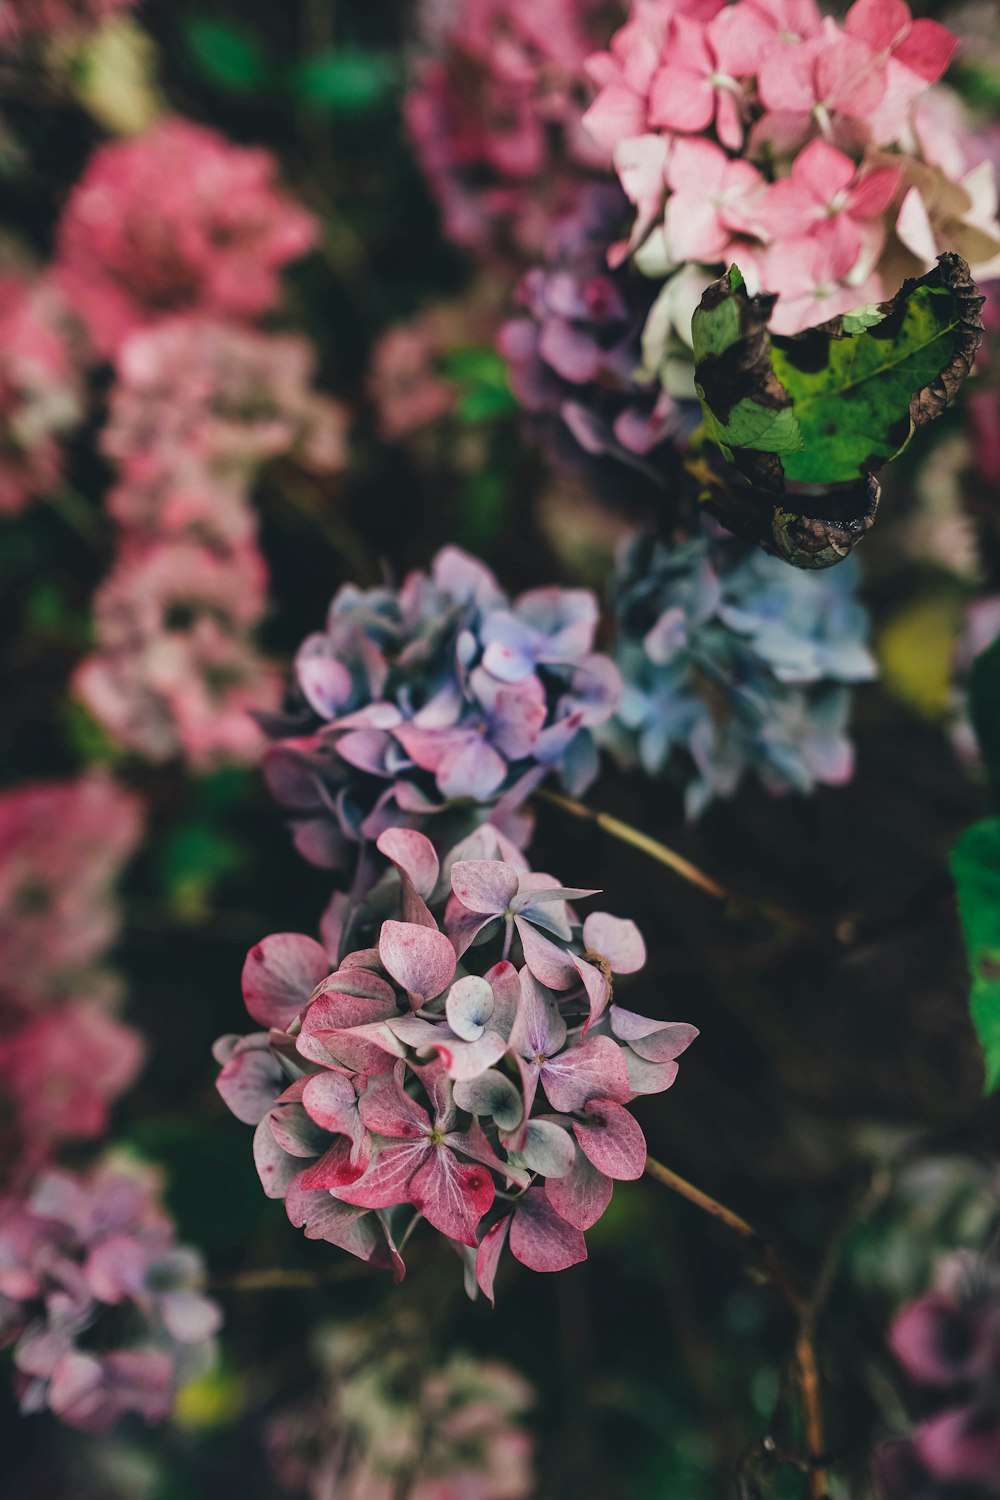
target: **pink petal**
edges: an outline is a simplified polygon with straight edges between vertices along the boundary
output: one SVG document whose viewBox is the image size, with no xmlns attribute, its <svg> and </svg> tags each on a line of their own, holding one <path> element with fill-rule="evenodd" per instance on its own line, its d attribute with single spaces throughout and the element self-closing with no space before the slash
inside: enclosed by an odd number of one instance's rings
<svg viewBox="0 0 1000 1500">
<path fill-rule="evenodd" d="M 545 1185 L 546 1194 L 558 1214 L 577 1229 L 585 1231 L 600 1219 L 611 1200 L 613 1189 L 612 1180 L 597 1170 L 582 1152 L 578 1152 L 571 1172 L 566 1176 L 547 1179 Z"/>
<path fill-rule="evenodd" d="M 584 1029 L 585 1033 L 594 1022 L 598 1020 L 606 1008 L 611 994 L 611 988 L 607 978 L 599 967 L 574 955 L 573 960 L 585 988 L 589 1002 L 589 1013 Z"/>
<path fill-rule="evenodd" d="M 321 1128 L 333 1134 L 341 1134 L 355 1140 L 360 1136 L 358 1100 L 353 1084 L 347 1076 L 336 1072 L 325 1071 L 307 1078 L 302 1094 L 303 1105 L 310 1116 Z"/>
<path fill-rule="evenodd" d="M 216 1088 L 233 1114 L 243 1123 L 256 1125 L 268 1111 L 285 1084 L 285 1075 L 280 1063 L 270 1049 L 267 1033 L 257 1033 L 238 1041 L 216 1080 Z"/>
<path fill-rule="evenodd" d="M 553 1272 L 563 1270 L 586 1259 L 587 1255 L 585 1240 L 581 1231 L 565 1221 L 555 1210 L 542 1187 L 534 1187 L 520 1198 L 510 1230 L 510 1248 L 515 1257 L 530 1269 L 541 1272 Z"/>
<path fill-rule="evenodd" d="M 517 872 L 505 863 L 498 860 L 457 861 L 451 868 L 451 884 L 456 897 L 466 909 L 477 914 L 494 916 L 502 914 L 510 905 L 518 890 L 519 878 Z"/>
<path fill-rule="evenodd" d="M 343 1202 L 367 1208 L 390 1208 L 409 1201 L 409 1187 L 411 1179 L 433 1150 L 425 1135 L 418 1140 L 408 1144 L 382 1146 L 372 1164 L 357 1182 L 336 1190 L 336 1197 Z"/>
<path fill-rule="evenodd" d="M 548 1056 L 558 1051 L 565 1043 L 567 1032 L 566 1024 L 553 999 L 526 969 L 520 976 L 521 1003 L 510 1037 L 511 1047 L 524 1058 L 533 1058 L 539 1055 Z"/>
<path fill-rule="evenodd" d="M 302 1159 L 290 1155 L 281 1148 L 275 1140 L 271 1129 L 269 1116 L 265 1116 L 258 1125 L 254 1135 L 253 1146 L 254 1161 L 266 1196 L 273 1199 L 285 1198 L 290 1183 L 302 1170 Z"/>
<path fill-rule="evenodd" d="M 262 1025 L 285 1030 L 295 1020 L 315 988 L 330 973 L 330 960 L 319 942 L 301 934 L 279 933 L 266 937 L 248 952 L 242 972 L 243 996 L 250 1015 Z"/>
<path fill-rule="evenodd" d="M 439 861 L 433 845 L 427 837 L 414 829 L 390 828 L 377 839 L 377 849 L 396 865 L 399 871 L 407 876 L 417 893 L 426 900 L 433 892 L 439 875 Z"/>
<path fill-rule="evenodd" d="M 894 50 L 894 59 L 929 84 L 936 82 L 946 70 L 958 45 L 958 38 L 939 23 L 927 18 L 921 18 L 914 21 L 905 37 Z"/>
<path fill-rule="evenodd" d="M 609 962 L 614 973 L 627 974 L 639 971 L 646 963 L 646 948 L 639 929 L 633 921 L 616 917 L 607 913 L 595 912 L 588 915 L 584 921 L 582 933 L 586 949 L 603 957 Z"/>
<path fill-rule="evenodd" d="M 290 1187 L 286 1199 L 286 1211 L 292 1224 L 304 1230 L 305 1237 L 312 1240 L 323 1240 L 347 1251 L 365 1262 L 380 1259 L 380 1243 L 375 1221 L 363 1208 L 344 1204 L 324 1190 L 311 1191 L 303 1187 L 300 1179 L 296 1179 Z"/>
<path fill-rule="evenodd" d="M 414 1009 L 427 1000 L 435 997 L 445 989 L 454 975 L 456 964 L 455 951 L 446 934 L 421 926 L 389 920 L 383 923 L 379 938 L 379 955 L 386 970 L 409 994 Z"/>
<path fill-rule="evenodd" d="M 511 1223 L 511 1215 L 506 1215 L 488 1230 L 479 1246 L 476 1258 L 476 1279 L 480 1288 L 491 1304 L 495 1304 L 494 1286 L 496 1273 L 506 1242 Z"/>
<path fill-rule="evenodd" d="M 350 1142 L 345 1137 L 339 1137 L 318 1160 L 301 1175 L 300 1184 L 304 1190 L 332 1189 L 348 1186 L 358 1180 L 366 1170 L 370 1160 L 370 1151 L 366 1150 L 361 1157 L 355 1159 L 352 1154 Z"/>
<path fill-rule="evenodd" d="M 890 206 L 900 186 L 901 174 L 899 169 L 888 167 L 874 170 L 863 176 L 847 197 L 850 214 L 857 218 L 876 218 Z"/>
<path fill-rule="evenodd" d="M 403 1065 L 398 1063 L 392 1074 L 371 1081 L 359 1100 L 358 1111 L 366 1127 L 377 1134 L 406 1139 L 423 1140 L 431 1130 L 431 1119 L 426 1109 L 410 1096 L 402 1086 L 402 1080 L 405 1074 Z"/>
<path fill-rule="evenodd" d="M 562 990 L 570 988 L 576 980 L 577 974 L 572 958 L 566 951 L 541 934 L 533 924 L 524 917 L 518 916 L 513 920 L 520 938 L 526 966 L 534 977 L 551 989 Z"/>
<path fill-rule="evenodd" d="M 541 1079 L 543 1088 L 553 1108 L 562 1114 L 582 1109 L 594 1097 L 618 1099 L 623 1102 L 632 1095 L 626 1065 L 621 1049 L 610 1037 L 592 1036 L 542 1064 Z"/>
<path fill-rule="evenodd" d="M 687 1023 L 669 1023 L 645 1017 L 616 1005 L 611 1008 L 611 1029 L 615 1036 L 627 1043 L 641 1056 L 653 1062 L 673 1061 L 699 1036 L 699 1029 Z"/>
<path fill-rule="evenodd" d="M 475 1248 L 478 1244 L 476 1233 L 479 1222 L 492 1205 L 496 1193 L 492 1177 L 482 1165 L 462 1165 L 447 1146 L 439 1146 L 432 1150 L 428 1160 L 418 1169 L 411 1182 L 409 1200 L 428 1222 L 452 1239 Z"/>
<path fill-rule="evenodd" d="M 630 1112 L 612 1099 L 592 1099 L 583 1110 L 590 1123 L 574 1122 L 573 1130 L 580 1148 L 598 1170 L 614 1180 L 634 1180 L 642 1176 L 646 1159 L 646 1143 L 642 1130 Z"/>
</svg>

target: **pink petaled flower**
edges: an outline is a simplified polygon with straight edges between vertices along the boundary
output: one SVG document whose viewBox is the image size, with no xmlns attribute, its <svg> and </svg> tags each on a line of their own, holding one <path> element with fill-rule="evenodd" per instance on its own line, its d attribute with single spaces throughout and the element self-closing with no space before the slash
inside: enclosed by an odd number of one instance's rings
<svg viewBox="0 0 1000 1500">
<path fill-rule="evenodd" d="M 773 184 L 767 191 L 763 216 L 770 236 L 777 241 L 808 235 L 814 229 L 833 229 L 844 245 L 844 257 L 851 256 L 851 269 L 863 255 L 866 265 L 874 265 L 886 237 L 882 218 L 896 197 L 901 181 L 901 171 L 892 165 L 865 171 L 856 167 L 852 159 L 817 137 L 794 159 L 790 176 Z M 783 284 L 776 283 L 774 289 L 780 291 Z"/>
<path fill-rule="evenodd" d="M 689 133 L 698 133 L 714 125 L 721 144 L 732 151 L 739 151 L 743 142 L 743 92 L 739 81 L 754 74 L 762 30 L 751 8 L 738 5 L 721 9 L 705 26 L 681 14 L 671 19 L 669 37 L 664 42 L 664 61 L 652 78 L 649 97 L 649 124 L 656 128 Z"/>
<path fill-rule="evenodd" d="M 62 475 L 61 441 L 78 425 L 83 415 L 83 392 L 70 346 L 66 310 L 57 291 L 43 280 L 14 275 L 0 275 L 0 515 L 17 513 L 37 497 L 56 487 Z"/>
<path fill-rule="evenodd" d="M 94 28 L 117 13 L 133 6 L 136 0 L 3 0 L 0 10 L 0 47 L 12 45 L 30 38 L 73 39 Z"/>
<path fill-rule="evenodd" d="M 196 311 L 251 320 L 272 309 L 279 299 L 281 268 L 313 247 L 317 232 L 314 218 L 275 188 L 275 161 L 267 151 L 236 146 L 212 130 L 170 117 L 141 136 L 100 146 L 68 200 L 58 230 L 57 278 L 85 323 L 98 353 L 112 355 L 131 331 L 178 312 Z"/>
<path fill-rule="evenodd" d="M 379 339 L 373 351 L 369 379 L 370 392 L 378 413 L 380 434 L 388 441 L 395 442 L 449 414 L 453 410 L 457 396 L 457 388 L 440 376 L 436 366 L 442 350 L 433 325 L 428 317 L 423 316 L 408 323 L 392 326 Z"/>
<path fill-rule="evenodd" d="M 118 910 L 112 895 L 113 883 L 140 840 L 141 814 L 136 799 L 108 777 L 95 773 L 73 781 L 32 783 L 0 795 L 0 994 L 17 1008 L 35 1008 L 52 995 L 64 973 L 92 962 L 112 940 L 118 925 Z"/>
<path fill-rule="evenodd" d="M 791 335 L 881 297 L 881 282 L 875 277 L 860 286 L 848 284 L 846 279 L 856 264 L 855 248 L 847 237 L 825 227 L 811 236 L 779 242 L 763 253 L 759 262 L 761 283 L 766 288 L 780 288 L 780 293 L 769 325 L 775 333 Z"/>
<path fill-rule="evenodd" d="M 295 934 L 274 934 L 249 952 L 242 979 L 247 1010 L 264 1031 L 218 1042 L 219 1091 L 238 1118 L 256 1126 L 254 1154 L 266 1194 L 285 1200 L 289 1218 L 306 1232 L 403 1275 L 399 1246 L 419 1217 L 475 1257 L 478 1283 L 492 1297 L 496 1266 L 508 1234 L 514 1256 L 533 1270 L 556 1270 L 586 1257 L 583 1234 L 606 1209 L 614 1181 L 640 1176 L 645 1164 L 645 1141 L 627 1106 L 637 1094 L 659 1092 L 674 1083 L 678 1057 L 698 1033 L 689 1025 L 647 1019 L 617 1004 L 612 976 L 636 973 L 645 963 L 645 947 L 632 921 L 594 912 L 581 925 L 569 902 L 593 895 L 529 871 L 522 856 L 497 831 L 483 827 L 450 852 L 442 867 L 430 841 L 415 830 L 391 829 L 377 845 L 393 867 L 359 904 L 337 897 L 324 923 L 324 945 Z"/>
<path fill-rule="evenodd" d="M 926 18 L 914 20 L 906 0 L 856 0 L 847 12 L 845 27 L 847 34 L 863 41 L 885 67 L 886 85 L 882 102 L 868 121 L 874 137 L 878 142 L 888 143 L 900 139 L 907 128 L 914 103 L 934 83 L 942 77 L 955 52 L 959 39 L 937 22 Z"/>
<path fill-rule="evenodd" d="M 91 1432 L 108 1433 L 125 1414 L 138 1413 L 150 1422 L 168 1418 L 177 1386 L 207 1371 L 214 1357 L 213 1338 L 221 1322 L 218 1308 L 202 1294 L 204 1273 L 198 1253 L 177 1245 L 174 1226 L 159 1204 L 159 1183 L 154 1173 L 99 1167 L 86 1175 L 51 1172 L 39 1178 L 26 1201 L 0 1203 L 0 1344 L 11 1345 L 22 1412 L 49 1409 L 68 1424 Z M 114 1308 L 128 1312 L 127 1318 L 109 1316 Z"/>
<path fill-rule="evenodd" d="M 674 261 L 696 260 L 707 263 L 736 257 L 736 245 L 741 238 L 759 241 L 766 237 L 761 224 L 764 217 L 765 178 L 749 162 L 729 159 L 721 149 L 708 141 L 679 138 L 674 144 L 667 164 L 667 180 L 672 190 L 667 201 L 665 220 L 665 243 Z M 745 270 L 754 251 L 745 249 L 740 255 L 740 268 Z"/>
<path fill-rule="evenodd" d="M 266 569 L 254 545 L 220 555 L 191 542 L 177 541 L 124 550 L 116 567 L 98 591 L 95 602 L 97 649 L 78 668 L 74 685 L 87 706 L 110 735 L 128 749 L 158 762 L 183 753 L 195 767 L 253 758 L 261 740 L 251 712 L 274 707 L 280 687 L 277 676 L 255 650 L 250 635 L 265 609 Z"/>
<path fill-rule="evenodd" d="M 145 1055 L 141 1038 L 134 1029 L 111 1016 L 99 1005 L 84 1001 L 59 1006 L 27 1022 L 0 1044 L 0 1089 L 12 1099 L 20 1130 L 29 1150 L 40 1151 L 60 1140 L 97 1138 L 106 1131 L 110 1104 L 133 1083 Z"/>
<path fill-rule="evenodd" d="M 533 1392 L 511 1368 L 455 1352 L 442 1364 L 429 1364 L 427 1342 L 415 1340 L 409 1323 L 399 1337 L 384 1338 L 374 1326 L 358 1323 L 321 1328 L 312 1343 L 319 1366 L 312 1390 L 271 1417 L 266 1430 L 267 1451 L 282 1489 L 315 1500 L 392 1500 L 404 1482 L 409 1500 L 525 1500 L 534 1490 L 531 1440 L 519 1420 L 532 1404 Z"/>
</svg>

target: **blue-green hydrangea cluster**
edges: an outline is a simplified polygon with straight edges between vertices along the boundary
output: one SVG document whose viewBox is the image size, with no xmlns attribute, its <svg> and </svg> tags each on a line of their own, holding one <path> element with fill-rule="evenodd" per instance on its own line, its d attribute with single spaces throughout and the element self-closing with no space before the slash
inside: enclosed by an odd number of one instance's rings
<svg viewBox="0 0 1000 1500">
<path fill-rule="evenodd" d="M 877 671 L 868 644 L 868 616 L 857 597 L 858 573 L 853 560 L 825 572 L 802 572 L 716 528 L 672 548 L 650 537 L 633 537 L 620 552 L 613 583 L 613 606 L 617 624 L 617 661 L 625 683 L 618 711 L 600 733 L 603 741 L 621 763 L 657 775 L 668 770 L 685 776 L 687 811 L 694 818 L 715 798 L 731 796 L 749 771 L 772 793 L 809 792 L 819 783 L 843 784 L 853 772 L 853 748 L 847 732 L 852 684 L 871 680 Z"/>
</svg>

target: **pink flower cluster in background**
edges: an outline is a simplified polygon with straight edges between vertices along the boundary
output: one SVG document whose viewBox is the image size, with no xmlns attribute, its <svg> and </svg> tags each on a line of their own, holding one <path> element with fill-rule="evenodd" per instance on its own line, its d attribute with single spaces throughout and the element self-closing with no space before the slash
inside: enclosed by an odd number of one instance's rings
<svg viewBox="0 0 1000 1500">
<path fill-rule="evenodd" d="M 400 1247 L 421 1218 L 465 1256 L 469 1273 L 492 1301 L 496 1270 L 507 1242 L 516 1260 L 535 1271 L 557 1271 L 586 1258 L 584 1234 L 606 1211 L 615 1180 L 639 1178 L 645 1168 L 645 1139 L 628 1106 L 635 1097 L 668 1089 L 678 1073 L 676 1059 L 697 1035 L 695 1027 L 643 1017 L 617 1003 L 615 976 L 633 974 L 645 964 L 645 946 L 633 922 L 597 911 L 581 922 L 570 904 L 597 893 L 561 887 L 551 876 L 531 871 L 522 854 L 496 830 L 486 825 L 440 860 L 429 840 L 415 830 L 389 829 L 377 845 L 392 867 L 360 903 L 336 896 L 323 920 L 322 942 L 289 933 L 270 935 L 248 953 L 243 977 L 245 1003 L 262 1031 L 219 1040 L 219 1091 L 238 1118 L 256 1126 L 254 1157 L 267 1196 L 284 1199 L 290 1220 L 306 1232 L 403 1276 Z"/>
<path fill-rule="evenodd" d="M 415 1351 L 411 1328 L 383 1329 L 376 1322 L 321 1328 L 313 1342 L 321 1367 L 313 1393 L 280 1409 L 268 1422 L 266 1442 L 274 1473 L 285 1492 L 320 1500 L 394 1500 L 405 1482 L 408 1500 L 523 1500 L 534 1491 L 532 1441 L 521 1421 L 533 1404 L 533 1391 L 512 1368 L 455 1351 L 443 1364 L 428 1367 Z"/>
<path fill-rule="evenodd" d="M 843 24 L 822 15 L 814 0 L 647 0 L 587 67 L 600 90 L 585 119 L 597 142 L 612 154 L 619 177 L 636 213 L 629 237 L 612 248 L 612 261 L 633 253 L 646 273 L 662 279 L 682 265 L 737 262 L 752 287 L 780 293 L 771 327 L 787 335 L 895 290 L 905 275 L 925 271 L 944 248 L 961 252 L 980 276 L 1000 269 L 1000 236 L 991 166 L 967 162 L 958 105 L 927 93 L 950 62 L 957 40 L 935 21 L 913 19 L 904 0 L 855 0 Z"/>
<path fill-rule="evenodd" d="M 84 415 L 84 394 L 74 350 L 70 321 L 64 300 L 48 278 L 24 272 L 0 272 L 0 516 L 18 513 L 33 500 L 57 487 L 63 472 L 62 440 L 78 425 Z"/>
<path fill-rule="evenodd" d="M 107 503 L 118 525 L 119 557 L 95 598 L 96 648 L 77 670 L 76 690 L 107 733 L 130 751 L 157 762 L 181 755 L 196 769 L 254 757 L 261 740 L 250 713 L 276 705 L 279 681 L 253 641 L 266 607 L 267 569 L 258 547 L 251 492 L 262 465 L 281 456 L 318 472 L 337 472 L 345 462 L 345 413 L 338 403 L 315 393 L 313 352 L 301 336 L 261 332 L 251 322 L 280 303 L 280 269 L 316 241 L 316 221 L 274 186 L 275 164 L 269 153 L 235 146 L 208 129 L 169 118 L 143 136 L 99 148 L 67 204 L 59 230 L 56 276 L 80 312 L 96 350 L 111 356 L 115 378 L 101 447 L 119 471 Z"/>
<path fill-rule="evenodd" d="M 920 1389 L 930 1412 L 907 1439 L 885 1444 L 878 1455 L 878 1473 L 887 1500 L 936 1500 L 960 1493 L 969 1500 L 1000 1495 L 1000 1294 L 996 1266 L 961 1253 L 946 1259 L 939 1268 L 932 1291 L 899 1311 L 890 1335 L 892 1350 L 909 1379 Z"/>
<path fill-rule="evenodd" d="M 85 34 L 120 12 L 133 6 L 136 0 L 4 0 L 0 7 L 0 47 L 15 45 L 29 39 L 41 39 L 52 37 L 58 40 Z"/>
<path fill-rule="evenodd" d="M 422 168 L 441 211 L 448 238 L 480 255 L 519 259 L 542 250 L 554 221 L 573 206 L 580 183 L 607 157 L 582 128 L 582 115 L 591 92 L 584 69 L 585 58 L 606 36 L 607 12 L 599 0 L 471 0 L 446 9 L 426 3 L 423 9 L 425 55 L 418 61 L 404 106 L 407 126 Z"/>
<path fill-rule="evenodd" d="M 24 1413 L 48 1408 L 68 1424 L 95 1433 L 108 1433 L 123 1415 L 136 1412 L 150 1422 L 169 1417 L 178 1385 L 207 1372 L 214 1355 L 213 1337 L 221 1323 L 218 1309 L 202 1292 L 204 1278 L 200 1255 L 177 1244 L 174 1224 L 160 1207 L 158 1177 L 147 1169 L 126 1169 L 108 1163 L 79 1174 L 50 1171 L 40 1175 L 25 1201 L 0 1200 L 0 1345 L 13 1345 L 15 1383 Z"/>
</svg>

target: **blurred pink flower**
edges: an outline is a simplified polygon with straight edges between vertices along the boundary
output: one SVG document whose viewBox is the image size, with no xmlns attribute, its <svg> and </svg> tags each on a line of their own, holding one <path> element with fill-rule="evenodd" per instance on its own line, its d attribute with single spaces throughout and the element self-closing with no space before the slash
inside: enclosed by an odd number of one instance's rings
<svg viewBox="0 0 1000 1500">
<path fill-rule="evenodd" d="M 28 38 L 52 37 L 58 40 L 72 38 L 95 28 L 115 14 L 134 5 L 136 0 L 4 0 L 0 7 L 0 47 L 13 45 Z"/>
<path fill-rule="evenodd" d="M 60 441 L 78 425 L 83 415 L 83 390 L 71 349 L 66 308 L 54 287 L 43 278 L 3 273 L 0 277 L 0 515 L 15 513 L 59 483 L 63 469 Z"/>
<path fill-rule="evenodd" d="M 168 118 L 140 136 L 99 146 L 68 200 L 58 229 L 56 275 L 84 322 L 99 354 L 115 354 L 129 333 L 177 312 L 194 311 L 251 320 L 274 308 L 279 300 L 281 268 L 313 247 L 318 232 L 314 218 L 275 186 L 276 164 L 269 151 L 236 146 L 214 131 L 178 118 Z"/>
</svg>

